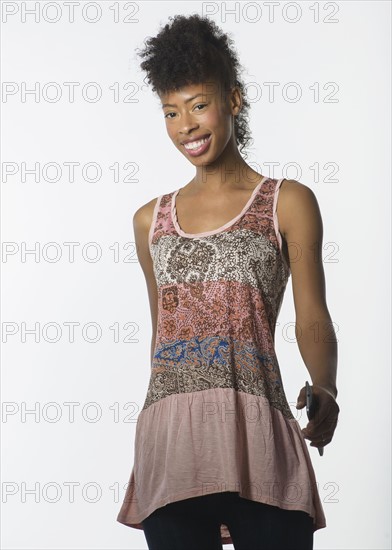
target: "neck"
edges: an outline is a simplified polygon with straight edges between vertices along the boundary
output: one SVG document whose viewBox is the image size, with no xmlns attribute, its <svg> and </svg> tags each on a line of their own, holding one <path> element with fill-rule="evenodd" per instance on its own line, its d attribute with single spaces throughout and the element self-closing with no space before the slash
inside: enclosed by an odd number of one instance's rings
<svg viewBox="0 0 392 550">
<path fill-rule="evenodd" d="M 192 187 L 196 187 L 200 190 L 218 191 L 225 188 L 232 187 L 239 187 L 256 185 L 260 179 L 259 174 L 253 170 L 244 160 L 239 151 L 234 139 L 227 144 L 225 149 L 219 157 L 213 162 L 206 164 L 202 164 L 196 167 L 196 174 L 192 181 Z"/>
</svg>

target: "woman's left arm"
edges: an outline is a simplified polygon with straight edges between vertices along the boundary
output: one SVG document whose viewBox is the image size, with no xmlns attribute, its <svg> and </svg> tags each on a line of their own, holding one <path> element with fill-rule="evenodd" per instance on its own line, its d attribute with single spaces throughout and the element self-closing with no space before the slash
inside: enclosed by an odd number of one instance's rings
<svg viewBox="0 0 392 550">
<path fill-rule="evenodd" d="M 312 380 L 317 410 L 314 418 L 303 431 L 304 436 L 312 441 L 311 446 L 325 445 L 331 441 L 337 422 L 339 408 L 336 402 L 337 392 L 336 378 L 337 370 L 337 346 L 336 335 L 326 301 L 325 279 L 322 256 L 323 224 L 317 200 L 312 190 L 306 186 L 294 180 L 284 180 L 280 189 L 277 211 L 280 231 L 287 244 L 290 264 L 296 319 L 296 338 L 300 352 Z M 297 408 L 303 408 L 305 404 L 305 386 L 299 393 Z"/>
</svg>

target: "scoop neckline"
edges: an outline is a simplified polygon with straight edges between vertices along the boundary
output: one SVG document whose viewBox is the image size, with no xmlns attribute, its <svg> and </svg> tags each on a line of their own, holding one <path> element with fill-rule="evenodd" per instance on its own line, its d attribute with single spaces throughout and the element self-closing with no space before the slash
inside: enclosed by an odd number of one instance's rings
<svg viewBox="0 0 392 550">
<path fill-rule="evenodd" d="M 178 223 L 176 205 L 176 199 L 177 195 L 182 188 L 177 189 L 172 195 L 171 200 L 171 215 L 172 221 L 177 233 L 182 236 L 190 238 L 207 236 L 211 235 L 216 234 L 223 231 L 231 226 L 242 217 L 245 213 L 250 207 L 254 200 L 257 193 L 265 181 L 269 179 L 269 176 L 264 176 L 254 189 L 251 194 L 247 202 L 240 213 L 232 219 L 227 222 L 227 223 L 216 229 L 204 232 L 196 233 L 188 233 L 182 230 Z"/>
</svg>

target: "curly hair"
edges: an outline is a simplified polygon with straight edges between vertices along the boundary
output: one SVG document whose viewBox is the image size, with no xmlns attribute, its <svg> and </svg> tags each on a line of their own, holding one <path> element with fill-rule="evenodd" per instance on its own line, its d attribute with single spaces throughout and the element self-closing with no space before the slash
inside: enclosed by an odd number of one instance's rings
<svg viewBox="0 0 392 550">
<path fill-rule="evenodd" d="M 167 23 L 155 37 L 147 37 L 144 42 L 145 50 L 137 49 L 139 57 L 145 60 L 140 63 L 141 69 L 147 73 L 147 82 L 152 85 L 152 92 L 165 93 L 177 90 L 183 86 L 205 82 L 211 79 L 215 79 L 221 84 L 222 90 L 228 90 L 234 86 L 238 86 L 242 95 L 242 108 L 234 120 L 235 138 L 241 153 L 253 140 L 250 133 L 248 122 L 249 117 L 248 113 L 250 105 L 245 92 L 245 86 L 238 74 L 243 70 L 233 46 L 233 40 L 218 27 L 214 21 L 196 14 L 187 17 L 182 15 L 168 16 L 172 24 Z"/>
</svg>

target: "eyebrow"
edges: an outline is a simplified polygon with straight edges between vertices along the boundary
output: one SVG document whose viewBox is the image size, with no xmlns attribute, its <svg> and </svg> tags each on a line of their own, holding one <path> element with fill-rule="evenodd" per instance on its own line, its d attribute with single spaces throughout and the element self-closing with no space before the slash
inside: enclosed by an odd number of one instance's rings
<svg viewBox="0 0 392 550">
<path fill-rule="evenodd" d="M 187 103 L 191 101 L 199 96 L 204 96 L 207 94 L 199 93 L 191 97 L 186 100 L 185 99 L 185 103 Z M 174 104 L 164 103 L 166 104 L 162 104 L 162 109 L 166 107 L 178 107 L 176 106 L 178 105 Z"/>
</svg>

